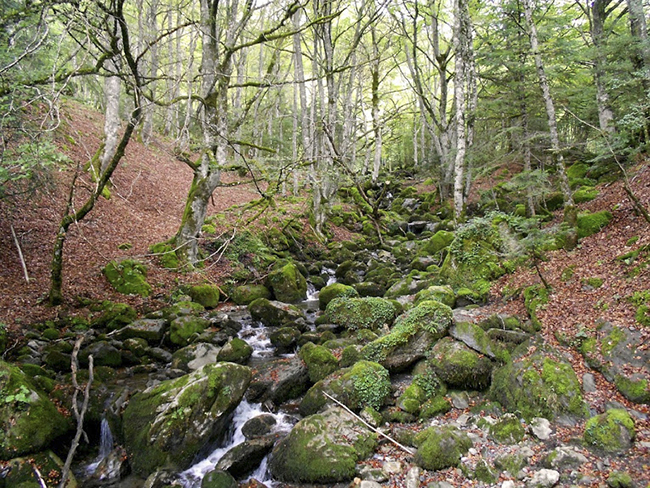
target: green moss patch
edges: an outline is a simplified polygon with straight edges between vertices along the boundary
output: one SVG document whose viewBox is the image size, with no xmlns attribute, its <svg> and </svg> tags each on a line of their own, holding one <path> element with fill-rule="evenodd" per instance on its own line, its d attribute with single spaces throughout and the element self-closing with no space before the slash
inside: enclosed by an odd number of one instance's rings
<svg viewBox="0 0 650 488">
<path fill-rule="evenodd" d="M 466 453 L 472 446 L 472 442 L 466 434 L 455 427 L 451 426 L 443 427 L 431 427 L 419 433 L 415 438 L 415 443 L 417 450 L 414 461 L 417 465 L 428 470 L 441 470 L 446 468 L 459 466 L 462 455 Z"/>
<path fill-rule="evenodd" d="M 587 237 L 596 233 L 603 229 L 608 224 L 612 218 L 611 212 L 607 211 L 601 211 L 599 212 L 582 214 L 578 215 L 577 222 L 578 234 L 578 238 L 582 238 Z"/>
<path fill-rule="evenodd" d="M 611 452 L 619 452 L 629 448 L 635 436 L 634 422 L 628 412 L 622 409 L 611 409 L 603 414 L 590 418 L 585 425 L 584 440 L 586 445 L 590 446 L 602 451 Z"/>
<path fill-rule="evenodd" d="M 384 325 L 391 325 L 395 319 L 396 311 L 395 307 L 391 301 L 383 298 L 375 297 L 354 298 L 338 297 L 329 302 L 325 311 L 327 317 L 331 323 L 343 326 L 350 330 L 365 329 L 377 330 Z"/>
<path fill-rule="evenodd" d="M 146 281 L 147 271 L 146 266 L 134 260 L 124 260 L 120 262 L 110 261 L 102 270 L 104 275 L 116 291 L 125 294 L 139 295 L 145 297 L 150 295 L 152 288 L 150 284 Z"/>
</svg>

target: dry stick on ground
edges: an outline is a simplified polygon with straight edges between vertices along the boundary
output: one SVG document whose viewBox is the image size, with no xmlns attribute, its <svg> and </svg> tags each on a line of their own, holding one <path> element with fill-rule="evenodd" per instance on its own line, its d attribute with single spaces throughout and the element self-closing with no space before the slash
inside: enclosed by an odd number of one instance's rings
<svg viewBox="0 0 650 488">
<path fill-rule="evenodd" d="M 77 357 L 84 337 L 80 336 L 77 340 L 74 347 L 71 360 L 72 380 L 74 388 L 74 392 L 72 400 L 72 406 L 77 423 L 77 430 L 65 462 L 61 475 L 61 480 L 58 488 L 65 488 L 72 462 L 82 434 L 86 435 L 83 430 L 83 421 L 88 407 L 91 383 L 93 382 L 93 356 L 89 354 L 89 376 L 85 388 L 80 387 L 77 381 L 78 361 Z M 83 392 L 83 401 L 81 411 L 79 411 L 77 403 L 78 392 Z"/>
<path fill-rule="evenodd" d="M 403 450 L 407 453 L 411 455 L 415 455 L 414 451 L 395 440 L 377 429 L 364 420 L 356 414 L 345 405 L 324 391 L 323 393 L 326 397 L 333 401 L 340 406 L 374 432 L 385 438 Z"/>
<path fill-rule="evenodd" d="M 28 284 L 30 281 L 27 268 L 21 248 L 14 229 L 13 225 L 10 226 L 13 238 L 18 252 L 22 267 L 24 275 L 25 280 Z"/>
</svg>

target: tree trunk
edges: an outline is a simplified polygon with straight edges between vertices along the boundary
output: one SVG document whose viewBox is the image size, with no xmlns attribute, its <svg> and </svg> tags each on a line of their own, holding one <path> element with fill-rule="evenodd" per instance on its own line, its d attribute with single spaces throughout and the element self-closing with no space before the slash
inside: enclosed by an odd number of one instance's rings
<svg viewBox="0 0 650 488">
<path fill-rule="evenodd" d="M 454 0 L 454 15 L 455 19 L 454 34 L 454 43 L 456 58 L 454 85 L 456 134 L 456 150 L 454 166 L 454 214 L 456 222 L 461 220 L 464 212 L 464 179 L 466 144 L 466 119 L 465 115 L 466 107 L 466 75 L 468 35 L 465 0 Z"/>
<path fill-rule="evenodd" d="M 106 170 L 117 148 L 119 138 L 120 120 L 119 110 L 120 106 L 121 81 L 118 76 L 109 76 L 105 78 L 104 92 L 105 90 L 105 116 L 104 133 L 105 137 L 104 148 L 100 160 L 99 173 L 95 175 L 96 179 Z M 113 62 L 109 62 L 113 69 L 117 70 Z"/>
<path fill-rule="evenodd" d="M 548 121 L 551 143 L 552 157 L 555 163 L 562 193 L 564 198 L 564 218 L 571 228 L 570 235 L 567 240 L 567 248 L 573 248 L 577 243 L 576 223 L 577 215 L 567 175 L 563 156 L 558 134 L 556 114 L 554 104 L 540 51 L 536 27 L 533 19 L 532 12 L 531 0 L 523 0 L 524 13 L 529 33 L 531 48 L 534 57 L 539 83 L 542 93 L 545 105 Z"/>
<path fill-rule="evenodd" d="M 373 183 L 377 182 L 381 166 L 382 144 L 382 132 L 379 109 L 379 82 L 380 54 L 375 25 L 371 25 L 371 33 L 373 52 L 373 59 L 371 63 L 371 75 L 372 79 L 371 83 L 372 93 L 372 113 L 373 129 L 375 137 L 373 164 L 372 179 Z"/>
<path fill-rule="evenodd" d="M 609 133 L 614 132 L 614 126 L 612 123 L 614 116 L 611 106 L 609 94 L 605 85 L 605 71 L 606 61 L 604 51 L 604 44 L 605 40 L 604 25 L 607 15 L 607 8 L 612 0 L 594 0 L 590 7 L 591 18 L 590 33 L 595 50 L 594 65 L 594 79 L 597 93 L 596 97 L 600 129 L 605 133 Z"/>
<path fill-rule="evenodd" d="M 63 300 L 62 286 L 63 252 L 68 229 L 71 224 L 82 220 L 93 209 L 96 202 L 100 197 L 118 165 L 133 134 L 141 119 L 142 89 L 140 74 L 129 43 L 128 28 L 123 12 L 124 0 L 116 0 L 113 15 L 116 28 L 113 34 L 114 38 L 112 44 L 121 46 L 121 53 L 126 61 L 127 71 L 122 74 L 132 82 L 131 90 L 134 107 L 122 136 L 116 144 L 112 156 L 106 163 L 105 167 L 98 176 L 95 187 L 86 201 L 80 208 L 73 213 L 73 197 L 75 189 L 76 177 L 72 183 L 66 209 L 60 223 L 55 241 L 50 269 L 50 289 L 48 295 L 48 303 L 53 306 L 61 304 Z"/>
</svg>

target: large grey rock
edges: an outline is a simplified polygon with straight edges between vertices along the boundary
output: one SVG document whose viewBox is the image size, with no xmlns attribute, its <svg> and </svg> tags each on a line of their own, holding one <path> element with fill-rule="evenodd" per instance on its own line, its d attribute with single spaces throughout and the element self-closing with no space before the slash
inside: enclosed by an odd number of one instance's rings
<svg viewBox="0 0 650 488">
<path fill-rule="evenodd" d="M 580 452 L 574 448 L 569 446 L 560 446 L 555 449 L 550 453 L 549 453 L 544 462 L 546 467 L 561 471 L 567 469 L 577 468 L 589 462 L 587 458 Z"/>
<path fill-rule="evenodd" d="M 123 415 L 125 446 L 130 457 L 132 468 L 135 473 L 146 476 L 161 467 L 178 470 L 183 470 L 189 466 L 197 453 L 222 439 L 227 431 L 232 413 L 241 400 L 250 382 L 251 368 L 231 363 L 209 364 L 192 373 L 173 380 L 167 380 L 132 397 Z"/>
<path fill-rule="evenodd" d="M 217 358 L 221 348 L 212 344 L 200 342 L 192 344 L 175 352 L 172 361 L 172 368 L 182 369 L 187 372 L 194 371 L 199 369 L 207 364 L 212 364 L 217 362 Z"/>
<path fill-rule="evenodd" d="M 141 338 L 146 340 L 147 342 L 157 344 L 162 340 L 166 331 L 168 323 L 163 319 L 139 319 L 124 327 L 115 332 L 116 339 L 123 340 L 130 338 Z"/>
<path fill-rule="evenodd" d="M 355 475 L 355 467 L 358 462 L 368 457 L 374 450 L 377 444 L 377 435 L 367 429 L 349 413 L 339 407 L 334 407 L 322 413 L 302 419 L 292 430 L 288 437 L 279 442 L 273 450 L 269 464 L 270 470 L 274 478 L 285 482 L 314 483 L 324 484 L 341 482 L 351 480 Z"/>
<path fill-rule="evenodd" d="M 497 349 L 485 332 L 478 326 L 469 322 L 460 322 L 452 326 L 449 331 L 449 335 L 457 340 L 462 342 L 472 349 L 490 358 L 494 359 L 496 356 Z"/>
<path fill-rule="evenodd" d="M 279 301 L 274 301 L 263 298 L 259 298 L 250 303 L 248 307 L 252 317 L 268 327 L 280 327 L 288 323 L 304 319 L 304 313 L 296 307 Z"/>
<path fill-rule="evenodd" d="M 296 356 L 289 358 L 276 359 L 264 363 L 257 366 L 254 376 L 246 395 L 247 400 L 254 402 L 264 402 L 269 400 L 278 405 L 290 399 L 296 398 L 303 394 L 308 388 L 309 382 L 308 371 L 304 363 Z"/>
<path fill-rule="evenodd" d="M 215 467 L 218 469 L 229 472 L 234 478 L 241 478 L 253 472 L 260 464 L 264 458 L 271 450 L 276 440 L 275 434 L 247 440 L 237 445 L 228 451 L 218 462 Z"/>
<path fill-rule="evenodd" d="M 526 484 L 526 488 L 550 488 L 554 486 L 559 482 L 560 476 L 559 472 L 552 470 L 546 469 L 542 469 L 539 471 L 535 472 L 530 480 Z"/>
</svg>

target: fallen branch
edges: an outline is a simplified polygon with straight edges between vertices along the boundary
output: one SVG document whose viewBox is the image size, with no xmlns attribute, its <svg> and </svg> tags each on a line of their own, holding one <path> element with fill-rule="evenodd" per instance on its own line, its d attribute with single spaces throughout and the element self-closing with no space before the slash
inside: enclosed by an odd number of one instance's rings
<svg viewBox="0 0 650 488">
<path fill-rule="evenodd" d="M 374 432 L 385 438 L 403 450 L 407 453 L 411 455 L 415 455 L 415 452 L 377 429 L 371 425 L 351 410 L 345 405 L 324 391 L 323 393 L 326 397 L 333 401 L 364 424 L 367 427 Z"/>
<path fill-rule="evenodd" d="M 27 283 L 30 281 L 27 268 L 21 248 L 14 229 L 13 225 L 10 226 L 11 230 L 11 231 L 19 256 L 23 270 L 24 276 Z"/>
<path fill-rule="evenodd" d="M 74 388 L 74 392 L 72 400 L 72 407 L 77 423 L 77 430 L 61 473 L 61 480 L 59 484 L 59 488 L 65 488 L 70 471 L 71 465 L 82 434 L 86 435 L 83 430 L 83 421 L 88 407 L 90 392 L 90 388 L 93 381 L 93 356 L 89 354 L 89 376 L 85 388 L 81 388 L 77 381 L 78 361 L 77 357 L 84 337 L 80 336 L 75 343 L 71 360 L 72 380 Z M 83 392 L 83 401 L 81 411 L 79 411 L 77 400 L 79 391 Z"/>
</svg>

